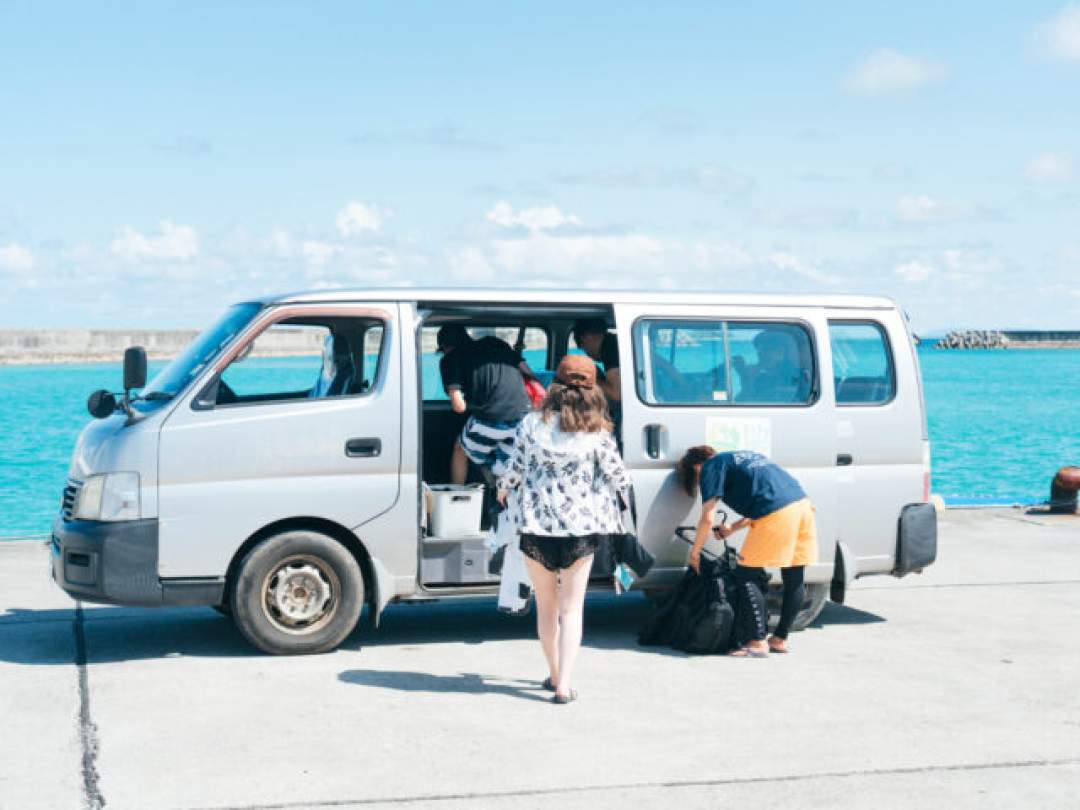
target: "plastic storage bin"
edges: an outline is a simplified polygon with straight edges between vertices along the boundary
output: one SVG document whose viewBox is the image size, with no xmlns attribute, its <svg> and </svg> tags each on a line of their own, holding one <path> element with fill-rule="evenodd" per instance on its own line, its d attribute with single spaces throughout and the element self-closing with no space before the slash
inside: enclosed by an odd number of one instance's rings
<svg viewBox="0 0 1080 810">
<path fill-rule="evenodd" d="M 434 485 L 430 487 L 431 496 L 430 535 L 437 538 L 452 538 L 475 537 L 481 534 L 481 519 L 484 489 L 483 484 L 461 485 Z"/>
<path fill-rule="evenodd" d="M 497 582 L 500 578 L 487 572 L 491 554 L 485 538 L 471 538 L 451 541 L 429 540 L 424 543 L 421 565 L 421 575 L 425 585 L 453 584 L 480 584 Z"/>
</svg>

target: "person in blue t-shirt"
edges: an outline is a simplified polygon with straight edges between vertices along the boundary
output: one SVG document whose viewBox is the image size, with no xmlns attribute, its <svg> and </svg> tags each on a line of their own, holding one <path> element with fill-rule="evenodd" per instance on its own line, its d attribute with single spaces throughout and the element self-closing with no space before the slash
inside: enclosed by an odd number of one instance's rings
<svg viewBox="0 0 1080 810">
<path fill-rule="evenodd" d="M 805 598 L 804 567 L 816 561 L 817 547 L 814 509 L 801 486 L 792 475 L 760 453 L 749 451 L 718 452 L 708 445 L 689 448 L 677 465 L 678 478 L 691 497 L 700 489 L 702 510 L 688 564 L 698 571 L 702 548 L 712 533 L 723 539 L 748 525 L 750 529 L 740 551 L 736 575 L 753 609 L 753 624 L 744 628 L 742 635 L 749 640 L 731 655 L 743 657 L 765 657 L 769 651 L 785 654 L 787 636 Z M 784 586 L 780 620 L 775 632 L 766 642 L 766 616 L 764 595 L 755 583 L 765 581 L 766 567 L 780 568 Z M 714 513 L 720 501 L 744 517 L 732 524 L 714 526 Z"/>
</svg>

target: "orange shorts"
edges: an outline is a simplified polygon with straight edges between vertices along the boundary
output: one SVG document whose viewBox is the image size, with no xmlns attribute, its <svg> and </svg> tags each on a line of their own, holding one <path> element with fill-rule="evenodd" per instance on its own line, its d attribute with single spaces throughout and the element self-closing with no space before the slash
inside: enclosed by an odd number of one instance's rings
<svg viewBox="0 0 1080 810">
<path fill-rule="evenodd" d="M 781 567 L 803 566 L 817 561 L 817 537 L 813 506 L 808 498 L 804 498 L 752 522 L 739 554 L 739 564 L 752 567 Z"/>
</svg>

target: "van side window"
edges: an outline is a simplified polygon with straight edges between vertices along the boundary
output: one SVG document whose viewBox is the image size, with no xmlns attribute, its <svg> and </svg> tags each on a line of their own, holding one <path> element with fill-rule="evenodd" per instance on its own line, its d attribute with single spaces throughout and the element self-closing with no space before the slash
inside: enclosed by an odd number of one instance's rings
<svg viewBox="0 0 1080 810">
<path fill-rule="evenodd" d="M 816 391 L 813 346 L 807 329 L 799 323 L 730 321 L 674 321 L 649 319 L 635 325 L 635 345 L 638 391 L 644 402 L 651 404 L 732 406 L 747 405 L 807 405 L 813 401 Z"/>
<path fill-rule="evenodd" d="M 385 330 L 383 322 L 355 319 L 328 319 L 325 323 L 285 321 L 267 327 L 222 373 L 214 391 L 212 405 L 239 405 L 363 395 L 374 385 L 378 374 Z"/>
<path fill-rule="evenodd" d="M 869 321 L 851 321 L 829 320 L 829 329 L 833 363 L 836 401 L 838 405 L 875 405 L 887 403 L 893 399 L 896 387 L 895 374 L 889 343 L 881 324 Z"/>
<path fill-rule="evenodd" d="M 549 353 L 549 338 L 546 330 L 538 327 L 525 327 L 523 332 L 520 326 L 471 326 L 466 329 L 474 339 L 494 335 L 512 347 L 521 347 L 522 357 L 533 371 L 542 372 L 547 369 Z M 448 397 L 443 387 L 440 371 L 441 354 L 437 352 L 436 340 L 439 326 L 424 326 L 421 331 L 421 360 L 422 394 L 424 401 L 446 401 Z"/>
</svg>

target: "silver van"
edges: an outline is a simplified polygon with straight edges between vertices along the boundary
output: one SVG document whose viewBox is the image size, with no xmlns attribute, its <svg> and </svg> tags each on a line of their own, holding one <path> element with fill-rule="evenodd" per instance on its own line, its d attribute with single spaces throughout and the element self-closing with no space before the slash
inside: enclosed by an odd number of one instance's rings
<svg viewBox="0 0 1080 810">
<path fill-rule="evenodd" d="M 374 625 L 388 603 L 496 592 L 474 538 L 442 538 L 430 534 L 425 491 L 449 480 L 449 455 L 464 418 L 451 410 L 442 389 L 433 333 L 447 322 L 509 339 L 541 377 L 574 347 L 571 328 L 578 319 L 603 319 L 617 335 L 621 377 L 620 440 L 634 483 L 639 540 L 657 557 L 656 566 L 634 587 L 662 593 L 685 571 L 687 547 L 675 538 L 677 528 L 694 520 L 695 502 L 677 487 L 672 467 L 686 447 L 707 442 L 721 449 L 753 449 L 770 456 L 796 475 L 817 507 L 821 558 L 807 570 L 808 599 L 798 625 L 812 621 L 828 597 L 841 602 L 853 578 L 874 574 L 902 575 L 933 562 L 936 538 L 929 498 L 929 447 L 917 357 L 905 317 L 891 300 L 868 297 L 731 295 L 668 292 L 530 291 L 396 288 L 314 292 L 238 303 L 147 382 L 145 353 L 134 347 L 125 354 L 123 395 L 97 392 L 90 397 L 92 420 L 78 438 L 52 539 L 52 577 L 78 600 L 129 605 L 208 605 L 230 614 L 245 637 L 267 653 L 312 653 L 333 649 L 354 629 L 365 606 Z"/>
</svg>

